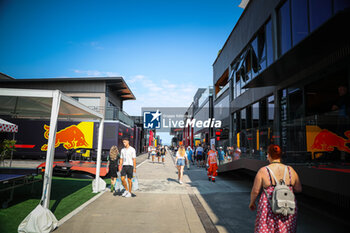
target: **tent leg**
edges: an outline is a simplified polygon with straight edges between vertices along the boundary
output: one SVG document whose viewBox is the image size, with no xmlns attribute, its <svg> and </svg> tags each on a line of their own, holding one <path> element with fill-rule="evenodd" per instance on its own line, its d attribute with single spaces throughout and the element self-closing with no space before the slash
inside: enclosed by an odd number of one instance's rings
<svg viewBox="0 0 350 233">
<path fill-rule="evenodd" d="M 51 185 L 53 169 L 53 165 L 55 148 L 55 143 L 57 124 L 58 114 L 60 106 L 61 97 L 61 93 L 60 91 L 56 91 L 53 96 L 52 105 L 49 134 L 48 145 L 46 156 L 45 172 L 44 177 L 43 188 L 42 199 L 41 199 L 43 207 L 48 209 L 49 208 L 51 189 Z"/>
<path fill-rule="evenodd" d="M 13 151 L 11 151 L 11 155 L 9 168 L 10 167 L 12 167 L 13 153 Z M 15 133 L 13 133 L 13 136 L 12 140 L 15 140 Z"/>
<path fill-rule="evenodd" d="M 100 121 L 98 139 L 97 157 L 96 166 L 96 174 L 95 179 L 93 182 L 93 192 L 96 193 L 101 191 L 105 189 L 105 187 L 101 187 L 101 186 L 105 186 L 105 182 L 102 180 L 101 182 L 100 175 L 101 160 L 102 148 L 103 133 L 104 127 L 104 119 L 101 119 Z"/>
</svg>

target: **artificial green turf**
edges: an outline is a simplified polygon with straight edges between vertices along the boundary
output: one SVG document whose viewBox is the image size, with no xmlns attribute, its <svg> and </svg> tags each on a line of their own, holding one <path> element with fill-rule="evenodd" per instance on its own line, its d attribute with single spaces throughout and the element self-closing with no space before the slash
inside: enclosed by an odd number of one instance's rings
<svg viewBox="0 0 350 233">
<path fill-rule="evenodd" d="M 52 188 L 50 202 L 50 209 L 56 217 L 59 220 L 84 203 L 95 195 L 92 191 L 92 180 L 86 179 L 78 179 L 68 178 L 54 177 L 52 181 Z M 21 222 L 39 203 L 42 191 L 42 182 L 38 182 L 34 184 L 34 193 L 30 193 L 31 185 L 23 186 L 15 189 L 14 197 L 13 201 L 9 203 L 9 207 L 5 209 L 0 209 L 0 233 L 6 233 L 17 232 L 18 226 Z"/>
</svg>

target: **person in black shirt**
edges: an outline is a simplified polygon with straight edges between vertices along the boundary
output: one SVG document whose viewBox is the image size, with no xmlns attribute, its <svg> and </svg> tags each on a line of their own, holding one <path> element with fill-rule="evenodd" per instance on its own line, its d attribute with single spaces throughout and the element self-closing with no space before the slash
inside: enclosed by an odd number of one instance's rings
<svg viewBox="0 0 350 233">
<path fill-rule="evenodd" d="M 165 159 L 166 150 L 164 146 L 162 146 L 160 150 L 161 158 L 162 158 L 162 162 L 164 165 Z"/>
<path fill-rule="evenodd" d="M 208 153 L 210 150 L 210 145 L 206 145 L 208 146 L 205 148 L 204 147 L 204 151 L 203 160 L 206 161 L 207 161 Z M 201 166 L 205 167 L 205 164 L 207 163 L 205 163 Z"/>
<path fill-rule="evenodd" d="M 110 149 L 109 157 L 108 162 L 109 166 L 109 173 L 111 177 L 111 192 L 113 192 L 117 176 L 119 159 L 120 157 L 119 151 L 117 147 L 118 146 L 112 146 Z"/>
</svg>

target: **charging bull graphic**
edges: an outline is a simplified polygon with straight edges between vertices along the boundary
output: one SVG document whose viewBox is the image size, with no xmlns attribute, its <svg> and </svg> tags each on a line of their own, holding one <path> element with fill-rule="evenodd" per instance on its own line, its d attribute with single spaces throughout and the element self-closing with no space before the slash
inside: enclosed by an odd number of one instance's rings
<svg viewBox="0 0 350 233">
<path fill-rule="evenodd" d="M 76 125 L 72 125 L 63 129 L 56 133 L 55 147 L 57 147 L 61 145 L 62 144 L 65 149 L 87 148 L 92 147 L 92 141 L 93 127 L 92 122 L 81 122 L 80 124 Z M 48 139 L 50 126 L 49 126 L 45 124 L 44 127 L 45 131 L 44 136 L 47 140 Z M 48 145 L 44 144 L 41 148 L 42 151 L 47 151 Z"/>
<path fill-rule="evenodd" d="M 350 130 L 344 133 L 347 138 L 348 139 L 345 139 L 330 131 L 326 129 L 323 129 L 315 138 L 313 145 L 312 144 L 311 149 L 315 149 L 325 151 L 334 151 L 335 146 L 339 151 L 342 151 L 350 153 L 350 148 L 345 144 L 350 143 Z"/>
<path fill-rule="evenodd" d="M 311 153 L 318 152 L 329 152 L 334 151 L 335 147 L 336 148 L 340 151 L 344 151 L 345 152 L 350 153 L 350 147 L 346 144 L 350 143 L 350 130 L 345 131 L 344 134 L 347 138 L 344 138 L 326 129 L 322 129 L 317 126 L 306 126 L 307 128 L 307 145 L 308 151 L 313 152 Z"/>
</svg>

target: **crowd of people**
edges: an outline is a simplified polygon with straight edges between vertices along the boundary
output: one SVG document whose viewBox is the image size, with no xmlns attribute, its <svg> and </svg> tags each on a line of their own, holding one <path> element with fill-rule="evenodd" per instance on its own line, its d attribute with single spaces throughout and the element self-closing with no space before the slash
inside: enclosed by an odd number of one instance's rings
<svg viewBox="0 0 350 233">
<path fill-rule="evenodd" d="M 208 155 L 209 151 L 212 149 L 210 145 L 203 146 L 200 144 L 198 145 L 193 147 L 193 148 L 189 146 L 186 148 L 186 154 L 188 162 L 189 163 L 186 163 L 188 170 L 190 166 L 190 165 L 200 167 L 206 167 L 207 163 Z M 218 146 L 216 149 L 214 145 L 214 150 L 216 150 L 218 154 L 218 161 L 219 165 L 221 165 L 227 162 L 231 162 L 231 161 L 240 159 L 241 154 L 241 150 L 238 146 L 235 150 L 233 147 L 226 147 L 226 151 L 222 146 Z M 177 152 L 180 147 L 175 147 L 174 149 L 175 153 Z"/>
<path fill-rule="evenodd" d="M 166 150 L 165 146 L 149 146 L 148 149 L 148 159 L 152 158 L 152 163 L 156 162 L 155 161 L 155 157 L 157 157 L 158 163 L 162 162 L 164 165 L 165 161 Z"/>
<path fill-rule="evenodd" d="M 257 210 L 255 225 L 255 232 L 296 232 L 296 225 L 298 209 L 294 193 L 302 192 L 302 186 L 298 175 L 293 168 L 282 163 L 281 158 L 282 153 L 280 147 L 272 144 L 268 147 L 266 158 L 270 165 L 262 167 L 256 174 L 250 197 L 249 209 L 253 211 Z M 234 149 L 229 147 L 224 151 L 222 147 L 215 148 L 216 145 L 206 146 L 199 145 L 193 149 L 190 147 L 185 148 L 183 145 L 173 149 L 175 150 L 175 165 L 178 170 L 178 182 L 183 185 L 183 174 L 185 166 L 190 170 L 190 164 L 199 168 L 206 167 L 209 181 L 215 182 L 217 175 L 218 166 L 227 161 L 237 160 L 240 156 L 240 152 L 239 148 Z M 109 165 L 109 172 L 111 176 L 111 191 L 113 191 L 116 181 L 118 171 L 120 172 L 121 180 L 123 186 L 125 190 L 121 196 L 128 198 L 132 196 L 133 177 L 136 172 L 136 153 L 134 148 L 129 145 L 129 139 L 125 138 L 123 141 L 124 148 L 120 152 L 116 146 L 111 147 L 108 161 Z M 156 147 L 150 146 L 148 152 L 148 159 L 152 158 L 153 164 L 157 155 L 158 163 L 165 163 L 166 148 L 163 146 Z M 260 194 L 260 196 L 257 206 L 256 201 Z"/>
<path fill-rule="evenodd" d="M 222 165 L 226 162 L 231 162 L 231 161 L 239 159 L 241 152 L 239 148 L 235 150 L 231 147 L 227 147 L 226 152 L 221 146 L 216 149 L 214 144 L 213 146 L 208 145 L 203 146 L 199 144 L 192 149 L 189 145 L 186 149 L 183 145 L 173 148 L 175 155 L 175 164 L 178 169 L 178 183 L 182 184 L 183 171 L 186 165 L 188 170 L 191 166 L 195 166 L 198 168 L 206 168 L 208 176 L 209 181 L 215 182 L 215 178 L 217 174 L 218 165 Z"/>
</svg>

